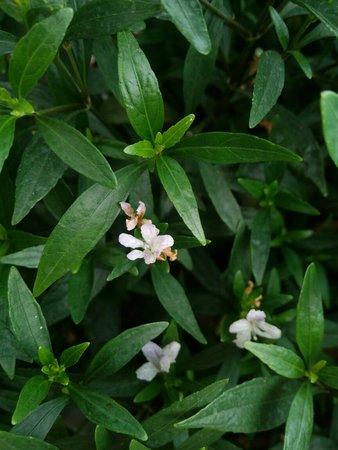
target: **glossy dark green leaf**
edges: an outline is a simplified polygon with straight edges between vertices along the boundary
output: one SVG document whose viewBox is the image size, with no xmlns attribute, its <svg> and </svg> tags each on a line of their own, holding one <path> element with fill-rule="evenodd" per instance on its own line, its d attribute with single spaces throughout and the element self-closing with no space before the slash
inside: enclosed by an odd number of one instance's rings
<svg viewBox="0 0 338 450">
<path fill-rule="evenodd" d="M 152 268 L 151 272 L 153 284 L 157 295 L 162 305 L 176 322 L 196 339 L 202 343 L 206 343 L 205 338 L 201 332 L 190 304 L 182 286 L 171 274 L 164 271 L 155 264 Z"/>
<path fill-rule="evenodd" d="M 205 20 L 203 14 L 200 2 L 197 0 L 191 0 L 187 2 L 183 0 L 161 0 L 162 4 L 170 16 L 171 19 L 178 29 L 198 52 L 204 54 L 208 54 L 211 49 L 211 44 Z"/>
<path fill-rule="evenodd" d="M 293 50 L 295 51 L 291 51 L 291 53 L 294 58 L 305 75 L 308 79 L 311 79 L 313 74 L 311 66 L 308 59 L 307 58 L 304 54 L 297 50 Z"/>
<path fill-rule="evenodd" d="M 276 31 L 277 36 L 284 51 L 285 50 L 286 50 L 288 46 L 289 42 L 289 32 L 287 27 L 283 19 L 276 9 L 271 6 L 269 8 L 270 15 L 274 26 Z"/>
<path fill-rule="evenodd" d="M 186 225 L 202 245 L 206 245 L 206 241 L 199 215 L 196 199 L 189 180 L 184 170 L 176 160 L 166 156 L 162 156 L 156 160 L 157 171 L 162 184 L 169 198 Z"/>
<path fill-rule="evenodd" d="M 127 31 L 118 33 L 118 62 L 119 86 L 122 99 L 131 124 L 138 135 L 143 139 L 154 142 L 156 133 L 162 130 L 164 118 L 164 111 L 163 102 L 157 79 L 146 57 L 132 33 Z"/>
<path fill-rule="evenodd" d="M 60 357 L 60 364 L 67 368 L 72 366 L 76 364 L 82 356 L 90 344 L 89 342 L 85 342 L 80 344 L 70 347 L 63 351 Z"/>
<path fill-rule="evenodd" d="M 50 389 L 51 383 L 46 376 L 40 375 L 36 375 L 29 379 L 24 386 L 21 391 L 19 397 L 15 410 L 12 416 L 12 424 L 15 425 L 19 423 L 39 405 L 44 399 L 47 395 Z"/>
<path fill-rule="evenodd" d="M 94 423 L 101 425 L 110 430 L 119 433 L 126 434 L 141 440 L 147 440 L 147 434 L 137 420 L 123 407 L 106 395 L 102 394 L 82 385 L 77 385 L 72 382 L 69 386 L 70 394 L 72 399 L 76 404 L 87 419 Z"/>
<path fill-rule="evenodd" d="M 107 378 L 128 363 L 142 348 L 145 344 L 155 338 L 167 328 L 168 324 L 167 322 L 156 322 L 129 329 L 107 342 L 95 356 L 91 362 L 86 372 L 86 381 Z"/>
<path fill-rule="evenodd" d="M 58 448 L 46 442 L 30 437 L 23 436 L 19 436 L 9 432 L 4 431 L 0 431 L 0 442 L 1 450 L 18 450 L 16 449 L 25 450 L 58 450 Z"/>
<path fill-rule="evenodd" d="M 56 184 L 63 174 L 67 166 L 48 148 L 42 139 L 34 139 L 30 145 L 24 150 L 17 174 L 16 180 L 15 203 L 12 224 L 14 225 L 18 223 L 24 218 L 37 202 L 43 198 Z"/>
<path fill-rule="evenodd" d="M 338 6 L 335 1 L 321 0 L 294 0 L 293 2 L 307 9 L 311 13 L 317 17 L 320 21 L 326 25 L 326 27 L 334 33 L 337 38 L 338 36 Z"/>
<path fill-rule="evenodd" d="M 118 188 L 111 190 L 96 184 L 83 193 L 72 205 L 62 217 L 47 241 L 42 256 L 34 288 L 35 295 L 39 295 L 55 281 L 69 270 L 76 271 L 79 267 L 83 259 L 89 251 L 93 249 L 96 244 L 106 232 L 119 214 L 120 210 L 118 202 L 125 199 L 131 187 L 144 170 L 143 166 L 137 165 L 131 165 L 117 171 Z"/>
<path fill-rule="evenodd" d="M 290 380 L 286 380 L 278 376 L 266 378 L 258 378 L 241 384 L 233 388 L 229 389 L 195 415 L 177 424 L 181 428 L 199 428 L 204 427 L 225 432 L 246 433 L 250 433 L 272 429 L 282 424 L 286 420 L 291 403 L 298 385 Z"/>
<path fill-rule="evenodd" d="M 229 186 L 225 175 L 218 166 L 213 166 L 209 164 L 200 163 L 200 168 L 203 181 L 207 192 L 219 216 L 225 224 L 229 227 L 231 231 L 236 232 L 240 223 L 243 219 L 241 210 Z"/>
<path fill-rule="evenodd" d="M 286 425 L 283 450 L 308 450 L 309 448 L 313 425 L 313 406 L 312 387 L 310 381 L 305 381 L 299 389 L 292 403 Z"/>
<path fill-rule="evenodd" d="M 317 208 L 312 207 L 309 203 L 290 192 L 286 191 L 279 191 L 275 198 L 275 204 L 280 207 L 287 210 L 293 211 L 310 215 L 319 215 L 320 213 Z"/>
<path fill-rule="evenodd" d="M 38 245 L 40 246 L 30 247 L 22 250 L 18 252 L 13 253 L 0 257 L 0 264 L 6 264 L 25 267 L 28 268 L 37 268 L 39 264 L 43 250 L 44 246 L 42 245 Z"/>
<path fill-rule="evenodd" d="M 252 270 L 257 284 L 260 285 L 262 282 L 269 256 L 270 251 L 271 231 L 271 227 L 270 208 L 264 208 L 259 210 L 258 211 L 253 220 L 251 232 L 250 246 L 251 254 L 251 260 Z"/>
<path fill-rule="evenodd" d="M 116 187 L 116 178 L 109 164 L 99 150 L 83 135 L 79 131 L 62 121 L 44 117 L 37 117 L 38 126 L 44 139 L 52 151 L 62 160 L 68 165 L 78 172 L 104 186 L 111 188 Z"/>
<path fill-rule="evenodd" d="M 0 55 L 4 55 L 4 54 L 13 52 L 14 49 L 17 41 L 18 41 L 18 38 L 12 34 L 5 31 L 0 30 Z"/>
<path fill-rule="evenodd" d="M 321 108 L 322 124 L 325 142 L 330 156 L 337 167 L 338 165 L 338 142 L 336 138 L 336 132 L 338 125 L 338 94 L 332 91 L 323 91 L 321 94 L 321 100 L 320 104 Z"/>
<path fill-rule="evenodd" d="M 266 115 L 276 103 L 281 93 L 284 86 L 285 71 L 284 62 L 281 56 L 275 50 L 267 50 L 262 53 L 259 61 L 254 89 L 249 121 L 249 127 L 252 128 L 256 126 Z"/>
<path fill-rule="evenodd" d="M 163 133 L 162 142 L 165 148 L 170 148 L 180 141 L 184 135 L 190 127 L 195 118 L 195 114 L 189 114 L 178 122 L 170 127 L 170 128 Z"/>
<path fill-rule="evenodd" d="M 267 161 L 282 161 L 297 162 L 301 161 L 300 157 L 283 147 L 266 140 L 251 135 L 239 133 L 209 132 L 183 139 L 173 148 L 166 153 L 170 155 L 204 162 L 220 164 L 247 163 L 251 163 Z"/>
<path fill-rule="evenodd" d="M 111 450 L 113 447 L 115 439 L 114 438 L 113 434 L 101 425 L 97 425 L 95 429 L 95 440 L 96 450 Z"/>
<path fill-rule="evenodd" d="M 275 345 L 255 343 L 253 342 L 246 342 L 243 346 L 278 374 L 288 378 L 298 378 L 304 376 L 305 367 L 303 361 L 296 353 L 286 348 Z"/>
<path fill-rule="evenodd" d="M 158 1 L 136 0 L 104 0 L 95 0 L 85 4 L 76 11 L 68 33 L 71 38 L 90 38 L 103 36 L 107 36 L 126 29 L 130 26 L 145 19 L 156 16 L 160 11 L 160 5 Z"/>
<path fill-rule="evenodd" d="M 322 300 L 317 277 L 315 264 L 313 263 L 308 266 L 304 279 L 297 306 L 296 329 L 296 337 L 297 343 L 302 353 L 307 364 L 310 364 L 314 359 L 321 348 L 324 331 L 324 322 Z"/>
<path fill-rule="evenodd" d="M 62 42 L 69 24 L 73 16 L 73 10 L 70 8 L 63 8 L 51 16 L 35 24 L 17 43 L 13 53 L 9 68 L 9 78 L 14 90 L 19 97 L 24 97 L 28 94 L 45 72 L 56 55 L 58 49 Z"/>
<path fill-rule="evenodd" d="M 13 331 L 22 349 L 33 359 L 38 360 L 38 349 L 41 346 L 51 349 L 51 345 L 47 326 L 39 304 L 35 300 L 16 268 L 12 267 L 9 275 L 8 284 L 8 291 L 9 313 Z"/>
<path fill-rule="evenodd" d="M 147 447 L 144 445 L 138 442 L 139 441 L 132 440 L 129 447 L 129 450 L 149 450 L 149 447 Z"/>
<path fill-rule="evenodd" d="M 193 434 L 180 445 L 175 448 L 178 450 L 196 450 L 197 448 L 210 449 L 210 445 L 217 441 L 221 438 L 224 433 L 220 431 L 217 431 L 209 429 L 204 429 L 198 431 Z"/>
<path fill-rule="evenodd" d="M 83 320 L 91 299 L 91 294 L 93 283 L 93 267 L 92 262 L 90 258 L 84 259 L 79 269 L 76 273 L 71 275 L 68 286 L 68 304 L 72 319 L 76 324 L 80 323 Z"/>
<path fill-rule="evenodd" d="M 12 116 L 8 116 L 2 115 L 4 116 L 0 116 L 0 139 L 1 143 L 0 152 L 0 172 L 1 172 L 4 162 L 7 158 L 10 150 L 12 146 L 14 138 L 15 126 L 16 118 Z"/>
<path fill-rule="evenodd" d="M 320 370 L 318 374 L 319 378 L 320 381 L 325 384 L 331 388 L 338 390 L 338 367 L 336 366 L 325 366 L 324 368 Z"/>
<path fill-rule="evenodd" d="M 65 407 L 70 399 L 67 395 L 62 397 L 59 397 L 44 403 L 31 412 L 22 422 L 12 428 L 11 432 L 18 435 L 29 436 L 40 439 L 45 439 L 45 438 L 54 424 L 57 418 Z"/>
</svg>

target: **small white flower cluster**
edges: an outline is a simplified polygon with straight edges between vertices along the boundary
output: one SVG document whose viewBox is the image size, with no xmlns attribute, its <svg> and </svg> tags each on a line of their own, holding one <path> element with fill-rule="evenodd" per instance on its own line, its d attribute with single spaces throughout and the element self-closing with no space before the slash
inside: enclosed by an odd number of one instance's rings
<svg viewBox="0 0 338 450">
<path fill-rule="evenodd" d="M 172 261 L 176 259 L 177 253 L 170 248 L 175 244 L 171 235 L 159 235 L 159 229 L 149 220 L 144 218 L 146 207 L 144 203 L 140 201 L 136 213 L 130 204 L 125 202 L 120 203 L 122 210 L 126 213 L 129 218 L 126 221 L 127 230 L 130 231 L 139 226 L 140 228 L 142 239 L 139 239 L 129 234 L 123 233 L 119 235 L 119 243 L 123 246 L 134 249 L 126 255 L 129 260 L 143 259 L 143 258 L 146 264 L 152 264 L 156 262 L 156 260 L 164 260 L 168 258 Z"/>
<path fill-rule="evenodd" d="M 245 319 L 241 319 L 234 322 L 230 325 L 229 330 L 230 333 L 236 333 L 236 338 L 233 342 L 240 348 L 243 348 L 246 341 L 250 341 L 252 338 L 257 341 L 257 336 L 270 339 L 279 339 L 281 336 L 281 330 L 275 326 L 270 324 L 265 321 L 266 315 L 264 311 L 251 309 L 248 313 Z"/>
<path fill-rule="evenodd" d="M 176 358 L 180 350 L 181 346 L 178 342 L 174 341 L 164 347 L 163 349 L 154 342 L 150 341 L 144 347 L 143 345 L 142 351 L 148 362 L 143 364 L 136 372 L 137 378 L 141 380 L 150 381 L 159 373 L 168 373 L 170 369 L 170 365 L 176 362 Z"/>
</svg>

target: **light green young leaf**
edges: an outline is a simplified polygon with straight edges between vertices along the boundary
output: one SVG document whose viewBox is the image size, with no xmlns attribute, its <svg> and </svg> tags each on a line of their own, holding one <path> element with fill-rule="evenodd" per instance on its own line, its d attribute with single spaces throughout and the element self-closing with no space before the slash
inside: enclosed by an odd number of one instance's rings
<svg viewBox="0 0 338 450">
<path fill-rule="evenodd" d="M 207 244 L 206 240 L 200 219 L 196 200 L 189 180 L 184 170 L 176 160 L 166 156 L 162 156 L 156 160 L 157 171 L 161 182 L 171 201 L 186 225 L 203 246 Z"/>
<path fill-rule="evenodd" d="M 285 50 L 286 50 L 288 46 L 289 42 L 289 32 L 287 27 L 283 19 L 277 11 L 276 9 L 271 6 L 269 8 L 270 15 L 276 31 L 277 36 L 284 51 Z"/>
<path fill-rule="evenodd" d="M 21 390 L 17 404 L 11 420 L 12 424 L 15 425 L 19 423 L 39 405 L 44 399 L 48 394 L 51 384 L 51 383 L 45 376 L 41 375 L 36 375 L 29 379 Z"/>
<path fill-rule="evenodd" d="M 280 161 L 297 162 L 301 161 L 301 157 L 281 146 L 255 136 L 241 133 L 213 132 L 208 132 L 201 134 L 192 136 L 184 139 L 167 152 L 168 155 L 180 157 L 209 163 L 222 164 L 247 163 L 252 163 L 268 161 Z"/>
<path fill-rule="evenodd" d="M 32 295 L 16 268 L 12 267 L 10 271 L 8 282 L 8 291 L 9 313 L 13 331 L 22 349 L 31 357 L 38 362 L 38 350 L 41 345 L 51 350 L 51 346 L 48 329 L 43 315 L 40 306 Z"/>
<path fill-rule="evenodd" d="M 143 139 L 154 142 L 156 133 L 162 130 L 164 118 L 164 109 L 163 102 L 157 79 L 151 68 L 147 58 L 139 46 L 138 42 L 131 32 L 125 31 L 118 33 L 118 62 L 119 84 L 122 99 L 131 124 L 138 135 Z"/>
<path fill-rule="evenodd" d="M 183 0 L 161 0 L 162 4 L 170 16 L 172 21 L 183 35 L 197 51 L 205 55 L 209 53 L 211 49 L 211 44 L 206 23 L 203 14 L 200 2 L 197 0 L 191 0 L 187 2 Z"/>
<path fill-rule="evenodd" d="M 149 447 L 147 447 L 144 445 L 138 442 L 139 441 L 132 440 L 129 447 L 129 450 L 150 450 Z"/>
<path fill-rule="evenodd" d="M 320 21 L 326 25 L 326 27 L 334 33 L 337 38 L 338 36 L 338 6 L 335 0 L 334 1 L 322 0 L 293 0 L 293 2 L 303 7 L 318 18 Z"/>
<path fill-rule="evenodd" d="M 90 344 L 89 342 L 86 342 L 70 347 L 63 351 L 60 357 L 60 364 L 64 366 L 66 368 L 70 367 L 76 364 L 82 356 L 83 354 L 89 346 Z"/>
<path fill-rule="evenodd" d="M 15 126 L 16 118 L 12 116 L 0 116 L 0 140 L 1 144 L 0 151 L 0 172 L 1 172 L 4 162 L 7 158 L 10 150 L 12 146 L 14 138 Z"/>
<path fill-rule="evenodd" d="M 162 142 L 165 148 L 171 148 L 182 139 L 187 130 L 189 129 L 195 118 L 195 114 L 189 114 L 167 130 L 163 133 Z"/>
<path fill-rule="evenodd" d="M 321 348 L 324 331 L 324 322 L 322 301 L 321 294 L 317 278 L 315 263 L 311 263 L 307 269 L 305 274 L 302 288 L 300 294 L 297 307 L 296 326 L 296 340 L 307 365 L 311 364 L 314 359 Z"/>
<path fill-rule="evenodd" d="M 127 154 L 129 155 L 133 155 L 145 158 L 150 158 L 154 157 L 156 153 L 155 152 L 153 145 L 150 141 L 146 140 L 142 140 L 126 147 L 123 151 Z"/>
<path fill-rule="evenodd" d="M 310 79 L 312 78 L 312 69 L 310 64 L 308 60 L 304 54 L 297 50 L 294 50 L 290 52 L 307 78 Z"/>
<path fill-rule="evenodd" d="M 128 363 L 142 348 L 148 342 L 155 338 L 167 328 L 168 324 L 167 322 L 155 322 L 129 329 L 107 342 L 94 357 L 86 371 L 85 378 L 87 382 L 99 379 L 107 378 Z"/>
<path fill-rule="evenodd" d="M 73 16 L 73 10 L 70 8 L 65 8 L 60 10 L 53 15 L 33 25 L 26 35 L 23 36 L 16 45 L 13 54 L 9 67 L 9 78 L 14 90 L 19 97 L 24 97 L 28 94 L 45 72 L 56 55 L 58 49 L 62 42 L 69 24 Z"/>
<path fill-rule="evenodd" d="M 332 91 L 322 91 L 321 96 L 320 105 L 321 107 L 322 125 L 325 142 L 330 156 L 334 163 L 338 168 L 338 142 L 337 138 L 338 116 L 338 94 Z"/>
<path fill-rule="evenodd" d="M 71 398 L 76 404 L 87 419 L 94 423 L 101 425 L 111 431 L 128 435 L 141 440 L 147 440 L 147 434 L 137 420 L 123 407 L 117 403 L 108 396 L 100 393 L 82 385 L 77 385 L 73 383 L 70 383 L 69 388 Z"/>
<path fill-rule="evenodd" d="M 64 214 L 46 242 L 40 263 L 34 288 L 35 295 L 39 295 L 53 283 L 69 270 L 77 271 L 83 259 L 93 248 L 110 227 L 120 212 L 118 201 L 123 201 L 127 196 L 131 187 L 145 169 L 140 165 L 131 165 L 117 171 L 118 186 L 114 191 L 99 185 L 94 185 L 83 193 Z"/>
<path fill-rule="evenodd" d="M 284 62 L 280 55 L 276 51 L 268 50 L 262 53 L 259 61 L 254 89 L 249 121 L 249 127 L 254 128 L 266 115 L 276 103 L 283 89 L 284 85 L 285 71 Z"/>
<path fill-rule="evenodd" d="M 181 285 L 171 274 L 164 271 L 159 266 L 155 264 L 151 270 L 152 281 L 158 298 L 162 305 L 175 321 L 185 330 L 201 343 L 206 343 L 206 340 L 201 331 L 197 322 L 189 301 Z"/>
<path fill-rule="evenodd" d="M 0 264 L 6 264 L 25 267 L 28 268 L 37 268 L 39 264 L 44 247 L 43 245 L 38 245 L 40 246 L 30 247 L 17 252 L 0 257 Z"/>
<path fill-rule="evenodd" d="M 83 320 L 91 299 L 91 294 L 93 282 L 93 267 L 92 262 L 90 258 L 86 259 L 85 257 L 78 271 L 74 274 L 72 274 L 68 284 L 68 304 L 72 319 L 76 324 L 80 323 Z"/>
<path fill-rule="evenodd" d="M 270 251 L 271 231 L 271 227 L 270 208 L 261 208 L 256 214 L 253 220 L 251 232 L 250 246 L 252 271 L 257 284 L 260 285 L 262 282 L 269 256 Z"/>
<path fill-rule="evenodd" d="M 179 428 L 199 428 L 204 427 L 225 432 L 246 433 L 250 433 L 272 429 L 280 425 L 286 420 L 291 403 L 298 385 L 290 380 L 286 380 L 278 376 L 274 376 L 267 378 L 258 378 L 241 384 L 226 391 L 221 395 L 196 414 L 178 424 Z"/>
<path fill-rule="evenodd" d="M 31 437 L 23 436 L 19 436 L 9 432 L 4 431 L 0 431 L 0 442 L 1 450 L 13 450 L 17 449 L 24 450 L 58 450 L 58 448 L 53 445 Z"/>
<path fill-rule="evenodd" d="M 102 185 L 112 189 L 116 188 L 116 178 L 110 166 L 107 161 L 98 149 L 82 134 L 74 128 L 68 125 L 64 121 L 43 117 L 37 117 L 38 126 L 44 139 L 52 151 L 69 166 L 78 172 Z"/>
<path fill-rule="evenodd" d="M 298 378 L 304 376 L 305 368 L 303 361 L 299 356 L 292 351 L 286 348 L 275 345 L 255 343 L 253 342 L 246 342 L 243 346 L 278 374 L 288 378 Z"/>
<path fill-rule="evenodd" d="M 305 381 L 300 387 L 292 403 L 286 425 L 283 450 L 308 450 L 309 448 L 313 425 L 313 404 L 312 387 L 310 381 Z"/>
</svg>

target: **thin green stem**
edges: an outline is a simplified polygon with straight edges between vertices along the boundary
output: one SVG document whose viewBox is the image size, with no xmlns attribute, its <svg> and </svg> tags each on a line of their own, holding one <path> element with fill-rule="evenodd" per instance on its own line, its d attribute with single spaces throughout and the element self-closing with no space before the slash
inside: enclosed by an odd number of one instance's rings
<svg viewBox="0 0 338 450">
<path fill-rule="evenodd" d="M 83 80 L 81 75 L 76 61 L 73 52 L 71 44 L 67 43 L 66 42 L 63 46 L 66 51 L 68 57 L 72 68 L 76 77 L 78 83 L 84 100 L 87 104 L 88 95 L 87 88 Z"/>
<path fill-rule="evenodd" d="M 84 105 L 80 103 L 73 103 L 75 104 L 71 104 L 61 105 L 57 106 L 41 110 L 36 112 L 36 114 L 40 115 L 44 115 L 54 113 L 66 111 L 70 110 L 83 109 L 84 109 Z"/>
</svg>

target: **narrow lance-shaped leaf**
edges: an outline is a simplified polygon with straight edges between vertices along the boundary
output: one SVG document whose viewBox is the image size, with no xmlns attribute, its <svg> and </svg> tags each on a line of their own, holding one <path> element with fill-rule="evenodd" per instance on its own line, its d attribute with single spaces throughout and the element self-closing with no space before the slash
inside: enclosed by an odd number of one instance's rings
<svg viewBox="0 0 338 450">
<path fill-rule="evenodd" d="M 206 340 L 201 332 L 190 304 L 182 286 L 180 284 L 171 274 L 164 271 L 155 264 L 152 268 L 151 272 L 153 284 L 157 295 L 162 305 L 178 324 L 200 342 L 206 343 Z"/>
<path fill-rule="evenodd" d="M 16 449 L 25 450 L 58 450 L 58 448 L 53 445 L 31 437 L 29 436 L 19 436 L 9 432 L 4 431 L 0 431 L 0 442 L 1 450 L 12 450 Z"/>
<path fill-rule="evenodd" d="M 338 10 L 336 1 L 320 0 L 294 0 L 293 2 L 305 8 L 318 18 L 320 21 L 326 25 L 326 27 L 334 33 L 337 38 L 338 36 Z"/>
<path fill-rule="evenodd" d="M 34 25 L 20 40 L 15 47 L 9 68 L 9 79 L 15 91 L 19 97 L 25 97 L 31 90 L 42 76 L 56 55 L 58 49 L 62 42 L 69 24 L 73 16 L 73 10 L 70 8 L 64 8 L 51 16 Z"/>
<path fill-rule="evenodd" d="M 10 33 L 0 30 L 0 55 L 7 54 L 5 53 L 10 53 L 14 50 L 16 43 L 18 40 L 18 38 Z"/>
<path fill-rule="evenodd" d="M 29 268 L 37 268 L 39 264 L 43 250 L 44 246 L 40 244 L 39 246 L 31 247 L 24 249 L 23 250 L 0 257 L 0 264 L 7 264 Z"/>
<path fill-rule="evenodd" d="M 252 270 L 257 284 L 261 284 L 269 256 L 270 251 L 271 229 L 270 208 L 263 208 L 258 211 L 253 219 L 250 244 Z"/>
<path fill-rule="evenodd" d="M 35 300 L 16 268 L 12 267 L 9 275 L 8 284 L 8 291 L 9 313 L 12 326 L 15 335 L 22 348 L 29 356 L 38 361 L 38 350 L 40 346 L 45 347 L 51 351 L 51 345 L 47 326 L 39 304 Z"/>
<path fill-rule="evenodd" d="M 0 140 L 1 144 L 0 151 L 0 172 L 1 172 L 4 162 L 7 158 L 10 150 L 12 146 L 14 138 L 15 126 L 16 117 L 10 116 L 0 116 Z"/>
<path fill-rule="evenodd" d="M 91 299 L 91 294 L 93 282 L 93 267 L 92 262 L 90 258 L 84 259 L 79 270 L 74 274 L 71 277 L 68 284 L 68 303 L 72 319 L 76 324 L 80 323 L 83 319 Z"/>
<path fill-rule="evenodd" d="M 286 50 L 288 46 L 289 42 L 289 32 L 287 27 L 283 19 L 277 11 L 276 9 L 271 6 L 269 8 L 270 15 L 275 28 L 276 32 L 277 35 L 281 45 L 282 45 L 283 50 Z"/>
<path fill-rule="evenodd" d="M 296 326 L 296 337 L 297 343 L 302 353 L 307 364 L 310 364 L 320 350 L 323 338 L 324 330 L 324 322 L 322 301 L 320 289 L 317 277 L 315 264 L 313 263 L 309 265 L 306 271 L 297 307 Z"/>
<path fill-rule="evenodd" d="M 111 188 L 116 187 L 116 178 L 109 164 L 99 150 L 83 135 L 79 131 L 63 122 L 58 120 L 44 117 L 37 117 L 38 126 L 44 139 L 52 151 L 69 166 L 78 172 L 104 186 Z"/>
<path fill-rule="evenodd" d="M 121 96 L 131 124 L 138 135 L 143 139 L 154 142 L 156 133 L 162 130 L 164 118 L 164 111 L 163 102 L 157 79 L 146 57 L 132 33 L 127 31 L 118 33 L 118 62 L 119 84 Z"/>
<path fill-rule="evenodd" d="M 338 94 L 334 92 L 330 91 L 325 91 L 321 93 L 321 99 L 320 104 L 321 108 L 322 124 L 325 142 L 330 156 L 337 167 L 338 165 L 338 142 L 337 138 L 338 118 Z"/>
<path fill-rule="evenodd" d="M 189 114 L 171 127 L 163 133 L 162 144 L 167 148 L 171 148 L 182 139 L 184 135 L 190 127 L 195 118 L 195 114 Z"/>
<path fill-rule="evenodd" d="M 119 202 L 124 200 L 133 184 L 139 177 L 145 168 L 140 165 L 131 165 L 117 171 L 118 186 L 114 191 L 99 185 L 94 185 L 83 193 L 64 214 L 48 239 L 45 246 L 40 263 L 34 289 L 35 294 L 39 295 L 55 281 L 69 270 L 76 271 L 79 267 L 83 259 L 107 231 L 120 212 Z"/>
<path fill-rule="evenodd" d="M 90 344 L 89 342 L 86 342 L 79 344 L 66 349 L 62 353 L 60 357 L 60 364 L 64 366 L 66 368 L 70 367 L 76 364 Z"/>
<path fill-rule="evenodd" d="M 163 156 L 158 158 L 156 163 L 158 174 L 162 184 L 175 208 L 187 226 L 202 245 L 206 245 L 206 240 L 199 216 L 197 204 L 190 182 L 184 170 L 177 161 L 167 156 Z"/>
<path fill-rule="evenodd" d="M 269 50 L 262 53 L 259 61 L 253 94 L 252 107 L 250 112 L 249 127 L 252 128 L 256 126 L 266 115 L 276 103 L 281 93 L 284 86 L 285 71 L 284 62 L 281 56 L 276 52 L 272 50 Z"/>
</svg>

